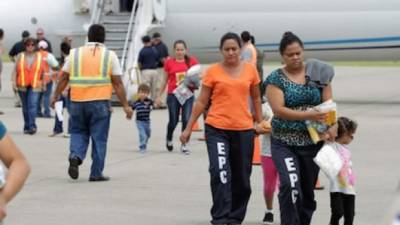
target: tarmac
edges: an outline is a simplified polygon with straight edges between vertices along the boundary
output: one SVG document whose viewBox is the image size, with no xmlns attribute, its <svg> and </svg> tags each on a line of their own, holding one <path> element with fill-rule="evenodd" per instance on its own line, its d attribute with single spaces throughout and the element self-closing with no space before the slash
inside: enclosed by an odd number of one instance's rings
<svg viewBox="0 0 400 225">
<path fill-rule="evenodd" d="M 108 146 L 107 159 L 104 174 L 111 177 L 110 182 L 89 183 L 88 179 L 91 160 L 89 151 L 88 156 L 80 170 L 79 180 L 71 180 L 67 174 L 69 139 L 61 137 L 48 138 L 54 124 L 54 119 L 37 118 L 38 133 L 33 136 L 22 134 L 23 122 L 21 108 L 14 108 L 10 81 L 12 64 L 8 63 L 3 70 L 0 108 L 5 114 L 0 116 L 0 120 L 7 126 L 8 132 L 29 160 L 32 171 L 23 189 L 7 207 L 8 213 L 5 225 L 108 225 L 112 224 L 121 225 L 204 225 L 210 222 L 211 193 L 209 185 L 208 158 L 204 142 L 196 140 L 202 136 L 202 132 L 194 132 L 189 146 L 192 152 L 189 156 L 183 155 L 179 152 L 180 123 L 177 127 L 174 138 L 174 152 L 167 152 L 165 145 L 167 110 L 156 110 L 151 113 L 152 133 L 147 154 L 139 154 L 138 149 L 138 136 L 134 120 L 129 121 L 125 119 L 121 108 L 115 106 L 112 118 Z M 334 99 L 338 102 L 339 114 L 355 120 L 360 124 L 354 140 L 350 146 L 353 156 L 354 169 L 356 174 L 356 208 L 355 225 L 372 225 L 381 224 L 386 213 L 393 207 L 400 178 L 399 160 L 400 94 L 400 67 L 336 67 L 336 75 L 333 82 Z M 262 191 L 262 174 L 260 166 L 254 166 L 252 176 L 252 194 L 244 224 L 249 225 L 261 224 L 265 209 Z M 324 175 L 320 174 L 321 182 L 325 186 L 325 190 L 315 192 L 318 206 L 313 218 L 312 225 L 325 225 L 329 223 L 330 212 L 329 199 L 329 184 Z M 279 206 L 277 198 L 274 203 L 275 216 L 278 221 L 274 224 L 279 224 Z M 273 68 L 266 67 L 266 74 Z"/>
</svg>

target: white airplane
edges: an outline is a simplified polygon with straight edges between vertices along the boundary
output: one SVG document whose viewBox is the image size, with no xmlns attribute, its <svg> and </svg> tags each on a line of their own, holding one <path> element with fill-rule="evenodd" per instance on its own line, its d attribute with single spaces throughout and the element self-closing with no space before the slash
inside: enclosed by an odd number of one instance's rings
<svg viewBox="0 0 400 225">
<path fill-rule="evenodd" d="M 155 30 L 159 31 L 163 34 L 164 42 L 170 46 L 175 39 L 185 39 L 189 46 L 191 54 L 195 55 L 202 59 L 206 59 L 218 52 L 219 39 L 225 32 L 230 31 L 239 33 L 244 30 L 250 31 L 256 37 L 256 45 L 266 53 L 267 59 L 278 60 L 277 50 L 280 38 L 284 32 L 290 30 L 299 36 L 304 42 L 309 56 L 330 60 L 399 60 L 400 36 L 400 1 L 394 0 L 327 0 L 323 1 L 307 0 L 249 0 L 245 1 L 233 0 L 138 0 L 145 3 L 151 1 L 152 13 L 156 18 L 159 26 L 152 26 L 151 33 Z M 21 32 L 26 29 L 34 36 L 36 29 L 40 27 L 44 28 L 46 36 L 51 40 L 56 51 L 63 36 L 73 36 L 75 46 L 83 43 L 86 32 L 83 25 L 89 23 L 95 9 L 94 5 L 99 4 L 102 0 L 8 0 L 0 0 L 0 26 L 5 32 L 5 43 L 8 50 L 21 36 Z M 119 12 L 119 0 L 103 0 L 106 10 Z"/>
<path fill-rule="evenodd" d="M 40 27 L 45 30 L 45 35 L 53 44 L 56 56 L 58 54 L 58 46 L 63 36 L 71 36 L 73 40 L 73 47 L 84 43 L 87 26 L 92 23 L 103 23 L 107 30 L 106 45 L 117 52 L 126 71 L 130 74 L 125 81 L 135 79 L 134 70 L 136 63 L 136 57 L 142 45 L 140 40 L 143 35 L 157 31 L 161 33 L 164 41 L 171 50 L 173 41 L 179 39 L 185 40 L 189 46 L 190 54 L 197 56 L 203 64 L 219 59 L 219 39 L 224 33 L 231 31 L 239 33 L 246 30 L 255 36 L 256 46 L 266 54 L 266 60 L 279 60 L 278 45 L 284 31 L 291 31 L 298 35 L 304 42 L 307 56 L 324 60 L 400 60 L 399 50 L 400 46 L 400 0 L 326 0 L 322 1 L 310 0 L 203 0 L 199 1 L 189 0 L 135 0 L 133 13 L 120 13 L 120 0 L 0 0 L 0 26 L 5 32 L 5 45 L 9 50 L 13 43 L 21 39 L 21 32 L 28 29 L 34 37 L 36 29 Z"/>
</svg>

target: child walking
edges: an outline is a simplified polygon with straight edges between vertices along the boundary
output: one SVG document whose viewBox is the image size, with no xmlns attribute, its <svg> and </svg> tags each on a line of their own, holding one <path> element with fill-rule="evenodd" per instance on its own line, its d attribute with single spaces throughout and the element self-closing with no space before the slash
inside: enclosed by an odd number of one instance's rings
<svg viewBox="0 0 400 225">
<path fill-rule="evenodd" d="M 148 97 L 150 93 L 150 87 L 146 84 L 140 84 L 138 88 L 138 100 L 134 101 L 131 106 L 133 110 L 136 110 L 136 123 L 139 135 L 139 142 L 140 140 L 139 148 L 139 152 L 144 154 L 147 150 L 147 146 L 148 140 L 150 138 L 151 134 L 150 117 L 150 113 L 153 108 L 153 101 Z"/>
<path fill-rule="evenodd" d="M 274 223 L 273 208 L 273 199 L 277 184 L 278 178 L 278 173 L 275 167 L 275 165 L 272 159 L 271 152 L 271 145 L 270 134 L 263 134 L 262 137 L 261 162 L 263 172 L 264 190 L 264 198 L 266 206 L 266 211 L 263 220 L 263 224 L 267 225 L 271 225 Z M 270 121 L 273 115 L 272 110 L 267 102 L 262 104 L 262 108 L 263 120 Z"/>
<path fill-rule="evenodd" d="M 355 177 L 352 170 L 351 153 L 347 146 L 352 140 L 357 128 L 357 124 L 356 122 L 345 117 L 339 117 L 337 122 L 338 126 L 338 130 L 337 134 L 336 141 L 333 145 L 336 151 L 344 163 L 338 175 L 334 179 L 330 179 L 330 196 L 331 214 L 330 225 L 339 225 L 339 221 L 344 215 L 344 225 L 352 225 L 353 223 L 355 208 L 355 192 L 354 185 Z"/>
</svg>

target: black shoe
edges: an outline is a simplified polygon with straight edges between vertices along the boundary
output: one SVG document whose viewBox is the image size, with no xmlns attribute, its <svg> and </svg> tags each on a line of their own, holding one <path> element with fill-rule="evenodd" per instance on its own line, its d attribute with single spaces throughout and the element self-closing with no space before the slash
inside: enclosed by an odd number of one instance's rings
<svg viewBox="0 0 400 225">
<path fill-rule="evenodd" d="M 171 141 L 167 141 L 166 146 L 167 150 L 171 152 L 172 150 L 173 152 L 173 142 Z"/>
<path fill-rule="evenodd" d="M 38 131 L 36 129 L 32 129 L 28 131 L 28 134 L 33 135 Z"/>
<path fill-rule="evenodd" d="M 273 213 L 269 212 L 267 212 L 264 217 L 263 222 L 264 225 L 273 225 L 274 221 L 273 217 Z"/>
<path fill-rule="evenodd" d="M 94 182 L 109 181 L 110 179 L 110 177 L 104 176 L 103 175 L 99 177 L 90 177 L 89 180 L 90 182 Z"/>
<path fill-rule="evenodd" d="M 79 177 L 79 169 L 80 159 L 76 157 L 73 158 L 69 159 L 69 161 L 70 165 L 69 163 L 68 173 L 71 178 L 75 180 L 76 179 Z"/>
</svg>

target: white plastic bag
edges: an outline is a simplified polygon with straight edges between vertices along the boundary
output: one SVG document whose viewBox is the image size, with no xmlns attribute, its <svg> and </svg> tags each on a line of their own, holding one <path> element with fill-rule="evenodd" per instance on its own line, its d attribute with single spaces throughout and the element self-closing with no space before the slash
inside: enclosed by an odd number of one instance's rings
<svg viewBox="0 0 400 225">
<path fill-rule="evenodd" d="M 63 101 L 57 101 L 55 104 L 55 108 L 56 116 L 58 120 L 58 121 L 62 122 L 63 120 Z"/>
<path fill-rule="evenodd" d="M 194 95 L 192 91 L 183 84 L 180 84 L 173 92 L 173 93 L 176 97 L 178 101 L 181 105 L 184 105 L 185 102 Z"/>
<path fill-rule="evenodd" d="M 322 147 L 313 160 L 328 177 L 328 178 L 333 179 L 337 176 L 343 166 L 343 162 L 339 155 L 338 154 L 335 149 L 334 143 L 330 144 L 326 144 Z"/>
</svg>

